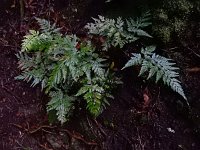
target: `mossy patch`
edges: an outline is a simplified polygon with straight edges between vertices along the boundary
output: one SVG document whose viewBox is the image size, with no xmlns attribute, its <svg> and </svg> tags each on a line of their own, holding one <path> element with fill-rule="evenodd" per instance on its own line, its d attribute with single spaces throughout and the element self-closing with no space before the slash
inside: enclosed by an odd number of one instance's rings
<svg viewBox="0 0 200 150">
<path fill-rule="evenodd" d="M 155 9 L 153 9 L 153 23 L 154 21 L 153 28 L 154 35 L 161 39 L 163 43 L 167 43 L 174 40 L 172 37 L 181 37 L 180 40 L 182 40 L 184 32 L 187 26 L 190 19 L 190 17 L 193 12 L 194 7 L 194 3 L 193 3 L 188 0 L 176 0 L 178 1 L 170 0 L 163 0 L 163 2 L 161 6 L 159 6 Z"/>
</svg>

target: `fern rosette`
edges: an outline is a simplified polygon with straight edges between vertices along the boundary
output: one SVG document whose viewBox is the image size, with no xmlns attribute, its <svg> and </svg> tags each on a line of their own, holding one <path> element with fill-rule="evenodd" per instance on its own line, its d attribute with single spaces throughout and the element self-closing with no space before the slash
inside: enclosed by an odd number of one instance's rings
<svg viewBox="0 0 200 150">
<path fill-rule="evenodd" d="M 66 122 L 69 118 L 74 108 L 74 102 L 77 100 L 84 99 L 87 104 L 87 108 L 91 114 L 95 117 L 99 115 L 108 103 L 107 99 L 111 97 L 111 92 L 112 88 L 116 82 L 114 81 L 118 79 L 114 77 L 109 79 L 112 82 L 107 82 L 107 77 L 111 74 L 105 71 L 106 66 L 105 59 L 102 58 L 96 53 L 94 48 L 89 41 L 87 42 L 81 42 L 79 38 L 74 35 L 63 35 L 59 33 L 59 29 L 55 28 L 55 25 L 51 25 L 48 21 L 41 19 L 37 19 L 41 27 L 40 31 L 31 30 L 29 34 L 25 36 L 22 45 L 22 50 L 17 56 L 19 60 L 19 67 L 22 71 L 21 75 L 17 76 L 16 79 L 24 80 L 28 82 L 32 82 L 30 86 L 35 86 L 40 83 L 43 90 L 44 88 L 46 92 L 49 95 L 50 99 L 49 103 L 47 105 L 47 111 L 56 110 L 57 119 L 62 123 Z"/>
</svg>

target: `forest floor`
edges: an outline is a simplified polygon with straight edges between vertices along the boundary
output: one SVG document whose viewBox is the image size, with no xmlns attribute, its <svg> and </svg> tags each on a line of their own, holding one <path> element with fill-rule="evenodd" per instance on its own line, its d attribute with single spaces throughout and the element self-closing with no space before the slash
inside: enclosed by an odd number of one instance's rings
<svg viewBox="0 0 200 150">
<path fill-rule="evenodd" d="M 20 51 L 20 45 L 23 37 L 31 28 L 38 29 L 34 17 L 37 17 L 49 19 L 62 28 L 63 32 L 74 33 L 82 36 L 86 35 L 83 27 L 92 17 L 103 13 L 105 3 L 102 1 L 93 4 L 92 0 L 75 0 L 59 2 L 28 0 L 25 5 L 24 13 L 20 12 L 23 18 L 20 18 L 19 3 L 11 3 L 0 11 L 0 90 L 0 150 L 58 150 L 75 149 L 73 150 L 85 149 L 132 150 L 130 149 L 141 150 L 200 150 L 200 110 L 200 82 L 199 78 L 200 72 L 200 49 L 199 44 L 200 39 L 196 37 L 187 41 L 188 43 L 186 47 L 168 47 L 168 55 L 176 61 L 177 65 L 181 67 L 181 80 L 190 104 L 190 109 L 186 106 L 179 96 L 161 85 L 157 85 L 150 83 L 144 83 L 142 79 L 138 77 L 132 69 L 128 69 L 123 72 L 118 72 L 122 75 L 123 85 L 116 91 L 115 99 L 110 102 L 112 104 L 95 120 L 90 117 L 82 110 L 77 111 L 71 121 L 62 127 L 58 124 L 49 125 L 45 107 L 47 98 L 39 87 L 31 88 L 29 84 L 21 81 L 17 81 L 13 78 L 20 74 L 17 63 L 16 53 Z M 122 60 L 120 54 L 115 54 L 115 60 Z M 121 61 L 116 61 L 116 67 L 121 67 Z"/>
</svg>

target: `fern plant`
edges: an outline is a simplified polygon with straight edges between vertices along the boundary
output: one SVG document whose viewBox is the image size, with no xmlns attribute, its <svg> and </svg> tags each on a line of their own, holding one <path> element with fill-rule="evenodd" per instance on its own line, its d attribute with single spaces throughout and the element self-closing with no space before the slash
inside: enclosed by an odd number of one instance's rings
<svg viewBox="0 0 200 150">
<path fill-rule="evenodd" d="M 105 42 L 103 44 L 103 50 L 106 50 L 112 46 L 117 47 L 115 46 L 119 46 L 121 49 L 125 44 L 133 42 L 137 40 L 141 37 L 146 37 L 151 38 L 151 35 L 150 35 L 145 31 L 143 29 L 151 24 L 150 19 L 150 13 L 148 12 L 146 13 L 144 13 L 141 17 L 133 19 L 133 18 L 128 19 L 125 21 L 123 21 L 121 17 L 119 17 L 116 19 L 111 19 L 101 16 L 100 15 L 98 19 L 94 18 L 92 19 L 96 22 L 92 23 L 88 23 L 85 27 L 87 30 L 88 28 L 88 33 L 94 35 L 102 36 L 106 38 Z"/>
<path fill-rule="evenodd" d="M 56 110 L 56 114 L 58 117 L 58 119 L 62 124 L 68 120 L 73 111 L 74 107 L 73 103 L 76 99 L 75 97 L 71 96 L 70 96 L 66 93 L 65 93 L 61 90 L 60 89 L 56 91 L 51 91 L 49 94 L 49 95 L 51 99 L 48 103 L 47 106 L 47 111 L 49 112 L 55 110 Z"/>
<path fill-rule="evenodd" d="M 117 20 L 105 18 L 99 15 L 99 19 L 94 19 L 95 23 L 88 23 L 85 27 L 89 30 L 88 33 L 105 37 L 104 49 L 106 50 L 112 46 L 116 47 L 117 46 L 121 47 L 122 49 L 124 45 L 128 43 L 132 43 L 133 42 L 141 37 L 146 37 L 151 38 L 151 36 L 146 32 L 143 29 L 150 25 L 151 25 L 150 18 L 150 13 L 148 12 L 146 13 L 145 13 L 140 17 L 133 19 L 128 19 L 124 22 L 120 17 Z M 141 53 L 133 53 L 133 56 L 131 58 L 125 65 L 122 69 L 124 69 L 128 67 L 137 65 L 141 65 L 141 69 L 139 75 L 139 76 L 143 75 L 147 72 L 150 72 L 149 73 L 146 79 L 148 80 L 154 76 L 156 76 L 156 83 L 161 79 L 163 80 L 164 84 L 167 84 L 174 91 L 178 93 L 186 100 L 188 100 L 187 99 L 181 86 L 180 81 L 176 78 L 180 75 L 175 71 L 179 68 L 175 67 L 174 68 L 175 63 L 169 62 L 173 60 L 160 56 L 152 52 L 155 50 L 155 46 L 151 46 L 146 48 L 142 48 Z M 189 106 L 188 102 L 187 103 Z"/>
<path fill-rule="evenodd" d="M 91 42 L 81 42 L 79 38 L 74 35 L 63 35 L 59 33 L 59 29 L 55 28 L 55 25 L 50 25 L 50 23 L 43 19 L 37 19 L 37 20 L 41 27 L 40 31 L 31 30 L 29 34 L 24 37 L 22 44 L 22 48 L 21 52 L 17 55 L 19 67 L 22 71 L 21 75 L 17 76 L 16 79 L 23 80 L 29 82 L 31 82 L 31 86 L 35 86 L 40 83 L 42 88 L 48 95 L 49 93 L 50 100 L 46 107 L 48 111 L 56 110 L 57 117 L 60 122 L 63 123 L 67 121 L 74 108 L 73 102 L 82 98 L 86 100 L 87 108 L 91 114 L 95 117 L 101 113 L 106 104 L 108 104 L 108 98 L 112 97 L 111 92 L 113 86 L 118 83 L 118 78 L 114 77 L 110 78 L 109 83 L 107 80 L 110 75 L 110 73 L 106 71 L 106 60 L 102 58 L 96 53 L 94 48 L 91 44 Z"/>
<path fill-rule="evenodd" d="M 122 69 L 133 66 L 140 65 L 141 67 L 139 74 L 139 76 L 144 75 L 147 71 L 148 73 L 146 80 L 147 78 L 147 80 L 155 76 L 156 80 L 156 84 L 159 80 L 163 79 L 161 80 L 167 85 L 174 91 L 181 95 L 185 100 L 187 100 L 179 80 L 177 78 L 179 75 L 179 73 L 175 71 L 179 69 L 180 68 L 174 67 L 175 63 L 171 62 L 172 60 L 156 54 L 152 52 L 155 50 L 155 46 L 148 46 L 150 47 L 142 48 L 141 53 L 133 53 L 131 58 L 125 65 Z"/>
</svg>

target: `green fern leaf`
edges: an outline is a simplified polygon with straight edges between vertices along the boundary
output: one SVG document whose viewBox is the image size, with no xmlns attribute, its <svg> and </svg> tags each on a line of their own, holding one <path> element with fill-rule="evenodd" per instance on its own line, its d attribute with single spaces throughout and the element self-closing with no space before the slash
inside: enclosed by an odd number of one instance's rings
<svg viewBox="0 0 200 150">
<path fill-rule="evenodd" d="M 150 12 L 145 12 L 147 13 L 142 14 L 142 16 L 135 19 L 132 19 L 132 18 L 128 20 L 127 21 L 128 29 L 131 30 L 132 28 L 137 29 L 144 28 L 152 24 L 151 21 L 150 23 L 151 17 Z"/>
<path fill-rule="evenodd" d="M 139 54 L 133 53 L 133 57 L 131 57 L 131 58 L 125 65 L 121 70 L 125 69 L 125 68 L 137 65 L 140 65 L 142 63 L 143 59 L 141 55 L 142 54 Z"/>
<path fill-rule="evenodd" d="M 79 96 L 84 94 L 88 91 L 89 91 L 90 88 L 88 86 L 84 86 L 82 87 L 81 87 L 75 96 Z"/>
<path fill-rule="evenodd" d="M 158 70 L 159 69 L 155 66 L 156 67 L 152 66 L 151 65 L 149 72 L 149 76 L 148 74 L 147 80 L 151 78 L 155 75 Z"/>
<path fill-rule="evenodd" d="M 170 63 L 171 59 L 166 58 L 159 55 L 154 54 L 156 53 L 151 53 L 154 51 L 155 47 L 153 46 L 149 47 L 145 48 L 147 49 L 142 49 L 141 53 L 143 54 L 143 58 L 141 54 L 134 55 L 139 57 L 132 57 L 122 69 L 139 64 L 142 65 L 141 68 L 139 75 L 139 76 L 143 74 L 148 71 L 149 73 L 147 77 L 147 80 L 151 78 L 155 75 L 156 77 L 156 83 L 161 79 L 163 80 L 164 84 L 167 84 L 171 89 L 179 94 L 186 100 L 187 100 L 179 80 L 177 79 L 176 78 L 180 75 L 174 70 L 178 70 L 179 68 L 172 66 L 176 64 L 171 62 Z M 139 59 L 136 59 L 137 58 Z M 137 63 L 138 62 L 140 63 Z"/>
<path fill-rule="evenodd" d="M 48 88 L 49 90 L 54 87 L 55 87 L 55 85 L 59 84 L 61 81 L 61 71 L 59 65 L 59 64 L 56 66 L 55 67 L 51 74 L 50 75 L 48 82 Z"/>
<path fill-rule="evenodd" d="M 55 33 L 59 34 L 60 28 L 56 28 L 56 25 L 55 24 L 51 25 L 50 22 L 44 19 L 36 18 L 37 21 L 40 26 L 40 27 L 42 31 L 42 32 L 47 33 Z"/>
<path fill-rule="evenodd" d="M 171 79 L 170 82 L 169 86 L 173 89 L 172 90 L 178 93 L 186 100 L 187 100 L 187 99 L 185 95 L 181 85 L 180 86 L 180 81 L 179 81 L 176 79 Z"/>
<path fill-rule="evenodd" d="M 147 70 L 148 72 L 149 66 L 149 65 L 148 61 L 144 60 L 142 64 L 142 66 L 140 70 L 140 72 L 138 76 L 139 76 L 143 75 Z"/>
<path fill-rule="evenodd" d="M 67 95 L 68 94 L 65 94 L 60 90 L 55 92 L 50 92 L 49 94 L 51 98 L 52 99 L 48 102 L 47 106 L 47 110 L 48 112 L 52 110 L 56 110 L 57 111 L 56 116 L 57 114 L 58 119 L 61 123 L 62 124 L 68 120 L 72 110 L 73 110 L 73 101 L 75 101 L 75 98 Z"/>
<path fill-rule="evenodd" d="M 101 16 L 100 15 L 98 19 L 93 18 L 93 21 L 94 19 L 95 23 L 89 23 L 84 27 L 89 30 L 89 34 L 99 35 L 102 36 L 106 37 L 106 39 L 104 43 L 103 44 L 103 50 L 106 50 L 112 46 L 117 47 L 118 45 L 121 49 L 125 44 L 133 42 L 137 40 L 142 36 L 151 37 L 148 33 L 141 29 L 151 24 L 148 21 L 148 17 L 147 15 L 142 18 L 137 18 L 135 22 L 134 19 L 132 19 L 126 20 L 126 23 L 123 21 L 121 17 L 119 17 L 116 19 L 111 19 Z"/>
<path fill-rule="evenodd" d="M 104 76 L 105 71 L 104 70 L 102 67 L 104 67 L 104 65 L 100 63 L 105 60 L 101 59 L 100 59 L 95 61 L 92 63 L 92 69 L 96 75 L 97 74 L 99 76 Z"/>
<path fill-rule="evenodd" d="M 132 31 L 138 35 L 136 36 L 142 36 L 152 38 L 152 36 L 145 31 L 140 29 L 136 29 L 138 30 L 133 31 L 135 30 Z"/>
<path fill-rule="evenodd" d="M 163 77 L 164 73 L 162 70 L 158 70 L 156 76 L 156 83 Z"/>
</svg>

